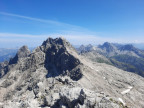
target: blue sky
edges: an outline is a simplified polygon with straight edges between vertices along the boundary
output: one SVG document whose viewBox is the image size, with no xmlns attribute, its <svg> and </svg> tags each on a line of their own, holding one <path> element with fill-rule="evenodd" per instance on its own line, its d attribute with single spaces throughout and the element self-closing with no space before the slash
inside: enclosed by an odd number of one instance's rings
<svg viewBox="0 0 144 108">
<path fill-rule="evenodd" d="M 43 42 L 42 41 L 49 37 L 58 37 L 62 36 L 69 40 L 73 44 L 77 45 L 82 44 L 90 44 L 88 43 L 96 44 L 100 44 L 106 41 L 112 42 L 127 43 L 144 43 L 144 0 L 0 0 L 0 47 L 17 47 L 21 46 L 25 44 L 31 47 L 39 45 Z"/>
</svg>

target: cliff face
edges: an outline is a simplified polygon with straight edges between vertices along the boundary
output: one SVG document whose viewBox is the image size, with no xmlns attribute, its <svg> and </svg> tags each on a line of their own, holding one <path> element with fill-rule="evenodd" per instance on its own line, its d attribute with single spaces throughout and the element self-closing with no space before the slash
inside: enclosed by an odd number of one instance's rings
<svg viewBox="0 0 144 108">
<path fill-rule="evenodd" d="M 0 106 L 7 108 L 37 108 L 42 107 L 61 108 L 65 107 L 66 108 L 80 108 L 78 107 L 87 108 L 93 108 L 91 107 L 100 108 L 104 107 L 111 108 L 131 107 L 133 106 L 139 108 L 144 106 L 143 100 L 144 94 L 144 78 L 131 73 L 126 72 L 109 65 L 104 64 L 94 63 L 81 56 L 79 56 L 69 42 L 62 38 L 55 38 L 57 39 L 48 38 L 42 45 L 38 47 L 31 53 L 26 46 L 22 47 L 18 52 L 14 58 L 9 61 L 9 63 L 1 64 L 0 67 L 0 73 L 4 73 L 0 79 Z"/>
<path fill-rule="evenodd" d="M 77 55 L 76 53 L 74 54 L 70 52 L 75 52 L 74 48 L 70 45 L 70 43 L 66 41 L 67 40 L 61 38 L 57 39 L 52 39 L 50 38 L 48 39 L 47 40 L 43 42 L 42 46 L 40 48 L 45 54 L 45 66 L 49 71 L 50 69 L 50 71 L 47 76 L 48 77 L 53 76 L 57 76 L 61 74 L 65 75 L 69 75 L 73 80 L 77 80 L 81 78 L 82 77 L 82 73 L 78 70 L 74 71 L 71 71 L 78 66 L 79 64 L 80 66 L 80 60 L 76 57 Z"/>
</svg>

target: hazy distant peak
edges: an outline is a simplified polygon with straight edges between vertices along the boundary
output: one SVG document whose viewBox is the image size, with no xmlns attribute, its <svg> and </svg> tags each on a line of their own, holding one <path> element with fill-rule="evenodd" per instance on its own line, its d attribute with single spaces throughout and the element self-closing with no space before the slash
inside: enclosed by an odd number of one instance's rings
<svg viewBox="0 0 144 108">
<path fill-rule="evenodd" d="M 106 42 L 102 45 L 111 45 L 111 43 L 107 42 Z"/>
<path fill-rule="evenodd" d="M 134 51 L 138 49 L 136 48 L 132 45 L 132 44 L 128 44 L 123 46 L 119 49 L 122 50 Z"/>
<path fill-rule="evenodd" d="M 89 44 L 88 43 L 87 47 L 93 47 L 93 45 Z"/>
<path fill-rule="evenodd" d="M 107 51 L 108 52 L 115 52 L 117 49 L 112 43 L 106 42 L 104 44 L 99 46 L 99 48 L 100 48 Z"/>
<path fill-rule="evenodd" d="M 87 52 L 95 50 L 95 47 L 93 45 L 89 44 L 87 45 L 81 45 L 77 50 L 82 53 L 83 52 Z"/>
<path fill-rule="evenodd" d="M 112 43 L 106 42 L 101 46 L 104 47 L 111 47 L 109 46 L 114 47 L 114 46 Z"/>
</svg>

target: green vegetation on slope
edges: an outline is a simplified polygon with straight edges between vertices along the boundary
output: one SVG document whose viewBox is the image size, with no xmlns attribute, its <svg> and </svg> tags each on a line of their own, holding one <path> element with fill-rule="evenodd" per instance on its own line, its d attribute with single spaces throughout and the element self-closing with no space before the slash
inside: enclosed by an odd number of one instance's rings
<svg viewBox="0 0 144 108">
<path fill-rule="evenodd" d="M 134 72 L 135 73 L 140 75 L 144 77 L 144 59 L 143 58 L 133 57 L 135 56 L 121 55 L 117 55 L 112 57 L 111 56 L 110 61 L 111 61 L 113 65 L 126 71 Z"/>
</svg>

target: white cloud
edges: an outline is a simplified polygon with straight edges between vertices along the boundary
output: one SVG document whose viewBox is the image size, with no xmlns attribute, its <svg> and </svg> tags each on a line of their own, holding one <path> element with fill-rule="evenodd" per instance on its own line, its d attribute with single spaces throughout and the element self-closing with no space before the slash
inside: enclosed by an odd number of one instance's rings
<svg viewBox="0 0 144 108">
<path fill-rule="evenodd" d="M 96 45 L 101 44 L 107 41 L 109 42 L 120 43 L 134 43 L 135 41 L 135 40 L 133 41 L 129 39 L 113 38 L 107 38 L 94 35 L 80 34 L 63 34 L 65 33 L 58 34 L 60 33 L 52 34 L 38 35 L 22 34 L 5 33 L 0 33 L 0 43 L 9 43 L 9 44 L 13 42 L 14 44 L 21 43 L 20 45 L 26 44 L 30 46 L 37 46 L 39 45 L 45 40 L 49 37 L 55 38 L 59 37 L 63 37 L 65 38 L 73 44 L 73 45 L 90 44 L 90 43 Z"/>
<path fill-rule="evenodd" d="M 38 18 L 26 16 L 16 14 L 4 12 L 0 12 L 0 15 L 8 16 L 20 18 L 29 20 L 43 23 L 52 24 L 57 26 L 70 27 L 72 29 L 80 29 L 87 30 L 87 29 L 79 26 L 66 23 L 58 21 L 46 19 L 47 20 Z"/>
<path fill-rule="evenodd" d="M 9 33 L 0 33 L 0 37 L 15 37 L 19 38 L 23 37 L 28 38 L 36 38 L 40 36 L 46 36 L 44 35 L 33 35 L 27 34 L 23 34 Z"/>
<path fill-rule="evenodd" d="M 64 24 L 66 23 L 62 23 L 57 21 L 50 20 L 47 20 L 36 18 L 25 16 L 20 15 L 16 14 L 8 13 L 4 12 L 0 12 L 1 15 L 3 15 L 15 17 L 26 19 L 40 22 L 46 23 L 50 23 L 58 25 Z"/>
</svg>

